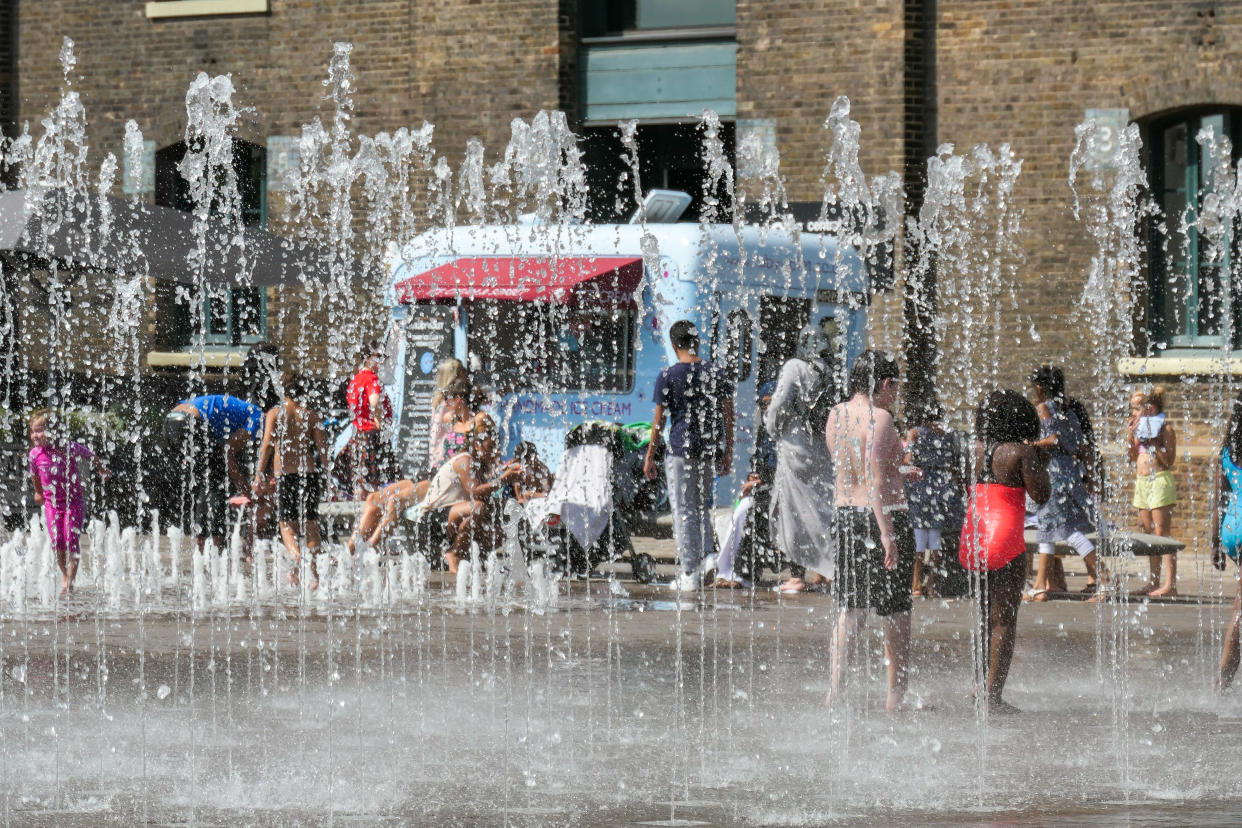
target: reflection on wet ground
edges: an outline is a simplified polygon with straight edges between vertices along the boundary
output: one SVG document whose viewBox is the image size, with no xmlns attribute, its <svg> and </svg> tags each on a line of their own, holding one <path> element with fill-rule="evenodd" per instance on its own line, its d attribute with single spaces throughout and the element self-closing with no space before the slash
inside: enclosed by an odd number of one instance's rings
<svg viewBox="0 0 1242 828">
<path fill-rule="evenodd" d="M 1226 605 L 1109 606 L 1070 602 L 1024 607 L 1008 699 L 1026 713 L 984 721 L 972 703 L 970 604 L 963 601 L 926 600 L 916 605 L 913 692 L 929 711 L 891 716 L 883 712 L 883 667 L 878 624 L 869 624 L 862 664 L 844 707 L 823 710 L 831 604 L 826 596 L 735 593 L 692 600 L 627 584 L 628 597 L 594 585 L 579 585 L 551 611 L 461 606 L 447 593 L 395 612 L 334 607 L 303 614 L 294 606 L 109 618 L 92 614 L 8 620 L 1 627 L 0 769 L 7 822 L 32 825 L 163 824 L 691 825 L 942 824 L 946 825 L 1237 824 L 1242 817 L 1242 699 L 1213 697 L 1209 687 Z"/>
</svg>

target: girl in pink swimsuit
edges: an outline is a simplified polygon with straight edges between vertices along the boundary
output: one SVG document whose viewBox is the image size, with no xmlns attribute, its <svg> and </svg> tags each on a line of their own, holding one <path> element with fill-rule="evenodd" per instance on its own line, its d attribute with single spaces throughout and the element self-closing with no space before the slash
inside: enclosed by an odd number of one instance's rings
<svg viewBox="0 0 1242 828">
<path fill-rule="evenodd" d="M 43 409 L 32 413 L 29 422 L 29 437 L 32 448 L 29 453 L 29 465 L 37 504 L 43 505 L 47 529 L 62 575 L 62 594 L 72 591 L 80 557 L 79 538 L 85 519 L 85 490 L 78 467 L 79 460 L 89 459 L 104 479 L 110 474 L 87 447 L 74 441 L 63 439 L 51 409 Z"/>
</svg>

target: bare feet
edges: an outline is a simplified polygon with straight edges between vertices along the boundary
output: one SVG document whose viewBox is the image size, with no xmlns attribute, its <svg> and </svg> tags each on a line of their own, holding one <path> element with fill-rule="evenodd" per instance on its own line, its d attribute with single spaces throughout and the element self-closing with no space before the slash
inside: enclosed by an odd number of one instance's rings
<svg viewBox="0 0 1242 828">
<path fill-rule="evenodd" d="M 1171 586 L 1154 589 L 1147 593 L 1147 596 L 1152 598 L 1169 597 L 1176 597 L 1178 594 L 1176 588 Z"/>
<path fill-rule="evenodd" d="M 989 715 L 1013 715 L 1020 714 L 1021 710 L 1010 704 L 1002 700 L 997 700 L 988 702 L 987 710 Z"/>
<path fill-rule="evenodd" d="M 802 592 L 806 590 L 806 584 L 801 578 L 791 577 L 779 585 L 778 592 L 785 594 L 794 594 Z"/>
</svg>

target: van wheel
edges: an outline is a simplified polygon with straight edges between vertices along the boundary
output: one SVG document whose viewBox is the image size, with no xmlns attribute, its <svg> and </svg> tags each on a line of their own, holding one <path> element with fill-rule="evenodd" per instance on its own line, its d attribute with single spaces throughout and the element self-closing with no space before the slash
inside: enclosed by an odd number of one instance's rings
<svg viewBox="0 0 1242 828">
<path fill-rule="evenodd" d="M 654 580 L 656 573 L 656 565 L 652 556 L 646 553 L 637 553 L 631 556 L 631 564 L 633 576 L 639 583 L 648 584 Z"/>
</svg>

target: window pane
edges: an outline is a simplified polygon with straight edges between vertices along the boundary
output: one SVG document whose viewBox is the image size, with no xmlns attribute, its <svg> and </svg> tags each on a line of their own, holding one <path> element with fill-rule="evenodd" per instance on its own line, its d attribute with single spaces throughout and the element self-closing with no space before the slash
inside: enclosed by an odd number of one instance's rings
<svg viewBox="0 0 1242 828">
<path fill-rule="evenodd" d="M 1195 239 L 1198 257 L 1196 322 L 1198 336 L 1220 336 L 1224 331 L 1224 304 L 1227 297 L 1222 275 L 1227 265 L 1227 257 L 1217 253 L 1218 260 L 1214 262 L 1206 239 Z M 1209 129 L 1218 140 L 1224 135 L 1224 114 L 1213 114 L 1202 117 L 1198 129 Z M 1197 179 L 1201 190 L 1198 194 L 1198 201 L 1201 205 L 1209 185 L 1206 167 L 1212 163 L 1210 158 L 1200 157 Z M 1224 249 L 1229 249 L 1226 242 Z"/>
<path fill-rule="evenodd" d="M 1163 210 L 1168 231 L 1167 251 L 1168 265 L 1162 312 L 1167 331 L 1174 336 L 1188 335 L 1188 322 L 1185 311 L 1189 300 L 1187 273 L 1187 256 L 1190 239 L 1182 232 L 1181 228 L 1187 204 L 1188 153 L 1190 149 L 1188 145 L 1189 125 L 1184 121 L 1165 130 L 1163 161 L 1164 169 Z"/>
<path fill-rule="evenodd" d="M 634 313 L 628 309 L 605 310 L 587 309 L 570 309 L 567 314 L 566 324 L 557 330 L 555 370 L 551 378 L 553 389 L 613 391 L 629 390 L 632 381 L 634 348 L 633 335 Z"/>
<path fill-rule="evenodd" d="M 209 288 L 204 310 L 205 316 L 204 322 L 206 334 L 211 338 L 228 337 L 229 331 L 230 291 L 225 288 Z"/>
<path fill-rule="evenodd" d="M 476 380 L 479 384 L 491 386 L 497 393 L 506 393 L 515 389 L 541 389 L 545 386 L 550 362 L 548 329 L 550 325 L 547 306 L 524 303 L 489 301 L 476 301 L 469 304 L 467 312 L 467 348 L 472 357 L 481 362 L 483 376 Z"/>
<path fill-rule="evenodd" d="M 732 25 L 736 22 L 736 0 L 679 0 L 673 3 L 666 0 L 636 0 L 635 25 L 637 29 Z"/>
<path fill-rule="evenodd" d="M 247 287 L 245 288 L 236 288 L 231 291 L 233 312 L 233 335 L 235 344 L 239 343 L 241 339 L 261 337 L 263 333 L 263 313 L 261 287 Z"/>
</svg>

